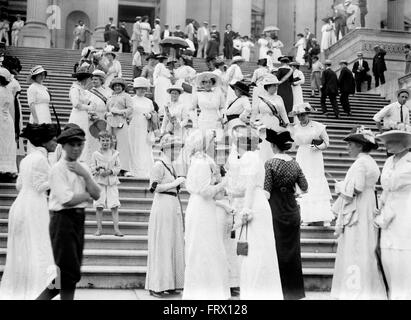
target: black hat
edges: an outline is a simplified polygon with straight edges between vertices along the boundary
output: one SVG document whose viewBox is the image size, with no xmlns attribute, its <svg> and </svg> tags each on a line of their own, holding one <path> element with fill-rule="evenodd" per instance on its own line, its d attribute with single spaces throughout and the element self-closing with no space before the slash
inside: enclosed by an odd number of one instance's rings
<svg viewBox="0 0 411 320">
<path fill-rule="evenodd" d="M 72 78 L 73 77 L 80 81 L 85 79 L 88 78 L 92 77 L 92 74 L 87 67 L 81 67 L 77 69 L 76 73 L 72 74 Z"/>
<path fill-rule="evenodd" d="M 232 85 L 230 83 L 230 86 L 233 90 L 238 89 L 245 95 L 249 97 L 250 97 L 250 92 L 249 94 L 250 88 L 250 86 L 245 83 L 241 81 L 239 81 Z"/>
<path fill-rule="evenodd" d="M 67 126 L 60 135 L 57 139 L 57 142 L 62 145 L 70 141 L 76 140 L 79 141 L 85 141 L 85 133 L 80 127 L 76 126 Z"/>
<path fill-rule="evenodd" d="M 37 145 L 48 142 L 49 141 L 56 137 L 58 133 L 58 126 L 55 124 L 45 124 L 47 123 L 39 124 L 31 124 L 29 123 L 23 130 L 20 136 L 29 140 L 32 144 Z"/>
<path fill-rule="evenodd" d="M 280 133 L 278 133 L 270 129 L 266 129 L 266 140 L 271 143 L 276 145 L 279 149 L 284 150 L 289 150 L 291 147 L 291 142 L 295 141 L 292 139 L 289 131 L 284 131 Z"/>
<path fill-rule="evenodd" d="M 157 60 L 158 58 L 156 54 L 152 53 L 151 53 L 146 57 L 146 61 L 150 60 L 148 59 L 153 59 Z"/>
<path fill-rule="evenodd" d="M 259 59 L 257 64 L 261 66 L 267 66 L 267 58 L 261 58 L 263 59 Z"/>
<path fill-rule="evenodd" d="M 375 135 L 372 132 L 372 131 L 363 127 L 356 127 L 354 128 L 353 128 L 349 135 L 343 139 L 344 141 L 349 142 L 354 142 L 367 146 L 372 150 L 376 150 L 379 148 L 378 144 L 375 139 Z"/>
<path fill-rule="evenodd" d="M 289 58 L 291 57 L 285 56 L 281 56 L 283 57 L 279 57 L 278 59 L 280 62 L 284 62 L 287 63 L 293 60 Z"/>
</svg>

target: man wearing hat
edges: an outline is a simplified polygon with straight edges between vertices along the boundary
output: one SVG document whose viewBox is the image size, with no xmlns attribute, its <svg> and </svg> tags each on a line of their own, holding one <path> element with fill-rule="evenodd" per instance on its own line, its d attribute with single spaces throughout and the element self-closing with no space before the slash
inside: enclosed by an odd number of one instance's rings
<svg viewBox="0 0 411 320">
<path fill-rule="evenodd" d="M 327 59 L 324 64 L 326 67 L 322 75 L 321 98 L 321 105 L 323 114 L 327 114 L 327 110 L 326 101 L 327 97 L 329 98 L 336 118 L 339 119 L 339 113 L 338 106 L 336 98 L 338 94 L 338 79 L 336 73 L 331 69 L 332 61 Z"/>
<path fill-rule="evenodd" d="M 16 15 L 17 20 L 13 23 L 12 28 L 12 45 L 17 47 L 18 45 L 18 41 L 20 32 L 24 26 L 24 22 L 21 18 L 21 15 L 19 14 Z"/>
<path fill-rule="evenodd" d="M 120 36 L 120 40 L 122 48 L 122 52 L 129 53 L 130 51 L 130 37 L 126 28 L 126 23 L 124 22 L 122 22 L 119 29 L 118 28 L 118 32 Z"/>
<path fill-rule="evenodd" d="M 42 300 L 50 300 L 59 294 L 62 300 L 73 300 L 76 286 L 81 278 L 81 269 L 84 241 L 85 209 L 91 199 L 98 200 L 100 196 L 100 188 L 93 179 L 89 168 L 78 160 L 84 148 L 85 133 L 80 127 L 69 127 L 60 134 L 57 140 L 65 152 L 63 157 L 52 167 L 49 175 L 50 195 L 49 202 L 50 218 L 50 236 L 55 262 L 60 272 L 57 276 L 56 282 L 49 285 L 37 299 Z M 60 287 L 56 287 L 56 283 L 60 283 Z"/>
<path fill-rule="evenodd" d="M 211 39 L 208 44 L 206 51 L 206 62 L 208 66 L 209 70 L 209 71 L 213 71 L 212 66 L 213 62 L 219 55 L 219 44 L 217 41 L 216 36 L 214 33 L 211 37 Z"/>
<path fill-rule="evenodd" d="M 233 55 L 233 41 L 235 36 L 235 32 L 232 30 L 232 26 L 231 24 L 227 24 L 226 26 L 226 30 L 224 34 L 224 38 L 223 42 L 224 46 L 224 57 L 227 59 L 232 59 Z"/>
<path fill-rule="evenodd" d="M 375 79 L 375 87 L 378 87 L 380 84 L 381 80 L 381 84 L 385 84 L 385 79 L 384 72 L 388 70 L 387 69 L 385 61 L 385 56 L 387 52 L 382 48 L 378 45 L 374 46 L 375 55 L 373 58 L 373 64 L 372 71 L 374 75 Z"/>
<path fill-rule="evenodd" d="M 374 115 L 373 119 L 376 123 L 377 127 L 380 132 L 396 129 L 398 126 L 398 124 L 402 124 L 409 125 L 410 121 L 409 111 L 411 107 L 408 102 L 410 93 L 407 89 L 400 89 L 397 93 L 397 102 L 387 105 L 376 114 Z M 383 126 L 381 125 L 381 121 L 383 121 Z"/>
<path fill-rule="evenodd" d="M 133 48 L 132 49 L 132 50 L 133 56 L 137 50 L 138 45 L 139 46 L 141 39 L 141 31 L 140 24 L 142 19 L 141 16 L 137 16 L 136 19 L 136 21 L 133 26 L 133 33 L 131 39 Z"/>
<path fill-rule="evenodd" d="M 354 77 L 352 73 L 348 68 L 348 62 L 345 60 L 341 60 L 340 63 L 341 70 L 340 75 L 338 81 L 338 83 L 341 95 L 340 96 L 340 102 L 342 106 L 345 113 L 350 116 L 351 115 L 351 111 L 349 99 L 349 95 L 355 93 L 355 82 Z"/>
<path fill-rule="evenodd" d="M 211 37 L 214 35 L 215 35 L 216 39 L 217 42 L 220 47 L 221 40 L 220 36 L 220 32 L 217 30 L 217 26 L 216 24 L 212 24 L 210 33 Z"/>
<path fill-rule="evenodd" d="M 173 35 L 172 34 L 172 33 L 170 29 L 169 30 L 169 25 L 167 24 L 165 24 L 160 36 L 161 40 L 163 40 Z"/>
<path fill-rule="evenodd" d="M 372 79 L 371 75 L 368 74 L 370 70 L 368 63 L 368 62 L 363 59 L 363 55 L 362 51 L 357 53 L 358 60 L 354 63 L 352 71 L 355 75 L 356 89 L 357 92 L 361 92 L 361 88 L 362 82 L 367 81 L 367 90 L 371 90 L 371 83 Z"/>
<path fill-rule="evenodd" d="M 181 27 L 178 23 L 175 27 L 175 29 L 174 36 L 177 37 L 182 38 L 183 40 L 184 36 L 184 32 L 181 29 Z"/>
<path fill-rule="evenodd" d="M 203 26 L 198 29 L 197 33 L 198 45 L 197 58 L 205 58 L 208 44 L 210 37 L 210 31 L 208 27 L 208 22 L 204 20 L 203 25 Z"/>
</svg>

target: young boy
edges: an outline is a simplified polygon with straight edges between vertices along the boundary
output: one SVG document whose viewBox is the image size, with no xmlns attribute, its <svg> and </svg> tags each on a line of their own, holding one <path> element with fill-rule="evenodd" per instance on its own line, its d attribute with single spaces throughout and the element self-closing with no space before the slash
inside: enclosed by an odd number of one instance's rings
<svg viewBox="0 0 411 320">
<path fill-rule="evenodd" d="M 49 230 L 55 262 L 59 269 L 60 275 L 41 294 L 37 300 L 51 300 L 60 293 L 61 300 L 73 300 L 77 281 L 81 280 L 81 270 L 84 242 L 85 209 L 91 199 L 97 200 L 100 196 L 100 188 L 94 181 L 88 167 L 78 161 L 84 147 L 85 133 L 81 128 L 76 126 L 65 129 L 56 141 L 63 146 L 64 155 L 57 163 L 52 166 L 49 176 L 50 193 L 49 206 L 51 218 Z"/>
<path fill-rule="evenodd" d="M 93 203 L 96 209 L 97 229 L 95 236 L 100 236 L 102 233 L 102 217 L 104 208 L 108 208 L 111 209 L 114 227 L 114 236 L 123 237 L 123 235 L 119 229 L 119 219 L 118 208 L 120 207 L 118 186 L 119 182 L 118 175 L 121 169 L 119 156 L 119 152 L 111 148 L 112 144 L 112 136 L 106 131 L 101 131 L 99 135 L 100 150 L 93 153 L 90 167 L 93 175 L 101 190 L 101 195 L 99 199 Z"/>
</svg>

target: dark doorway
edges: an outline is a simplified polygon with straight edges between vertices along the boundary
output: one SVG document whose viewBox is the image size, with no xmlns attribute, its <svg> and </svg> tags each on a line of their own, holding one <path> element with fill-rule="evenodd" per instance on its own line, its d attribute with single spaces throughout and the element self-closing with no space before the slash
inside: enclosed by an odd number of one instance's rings
<svg viewBox="0 0 411 320">
<path fill-rule="evenodd" d="M 148 16 L 150 25 L 152 26 L 154 25 L 155 13 L 155 7 L 143 7 L 135 6 L 119 5 L 118 19 L 119 23 L 121 22 L 125 22 L 127 27 L 126 27 L 129 34 L 131 38 L 131 36 L 133 32 L 133 25 L 135 22 L 135 18 L 138 16 Z"/>
</svg>

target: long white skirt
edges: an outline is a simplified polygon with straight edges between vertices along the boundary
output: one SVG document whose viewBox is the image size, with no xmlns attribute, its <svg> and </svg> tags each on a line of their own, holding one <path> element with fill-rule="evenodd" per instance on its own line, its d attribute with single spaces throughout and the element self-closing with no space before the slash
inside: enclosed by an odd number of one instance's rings
<svg viewBox="0 0 411 320">
<path fill-rule="evenodd" d="M 16 162 L 17 150 L 17 146 L 15 141 L 14 124 L 12 117 L 8 113 L 7 116 L 0 115 L 0 172 L 17 173 L 17 166 Z"/>
</svg>

